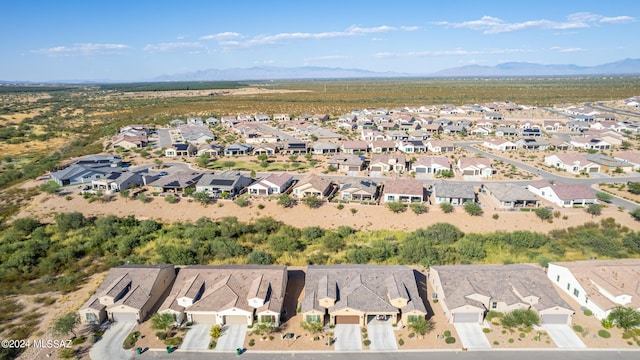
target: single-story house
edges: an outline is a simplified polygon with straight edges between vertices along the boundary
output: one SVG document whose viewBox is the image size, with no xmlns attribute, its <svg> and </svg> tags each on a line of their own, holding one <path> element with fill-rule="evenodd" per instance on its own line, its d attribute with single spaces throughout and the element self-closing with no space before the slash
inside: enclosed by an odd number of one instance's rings
<svg viewBox="0 0 640 360">
<path fill-rule="evenodd" d="M 252 179 L 236 171 L 225 171 L 220 173 L 208 174 L 204 174 L 199 180 L 196 185 L 196 192 L 206 192 L 213 198 L 218 198 L 222 197 L 229 198 L 233 198 L 239 194 L 248 186 L 252 183 Z"/>
<path fill-rule="evenodd" d="M 594 154 L 587 154 L 586 159 L 600 166 L 600 170 L 604 172 L 612 172 L 617 171 L 628 172 L 634 172 L 634 165 L 624 160 L 620 160 L 600 153 Z"/>
<path fill-rule="evenodd" d="M 174 284 L 165 300 L 160 307 L 158 312 L 173 314 L 180 324 L 184 321 L 210 325 L 241 324 L 248 326 L 253 325 L 255 318 L 260 323 L 279 325 L 282 312 L 287 281 L 287 272 L 284 266 L 242 265 L 194 265 L 180 268 Z"/>
<path fill-rule="evenodd" d="M 537 137 L 529 137 L 525 138 L 521 138 L 515 141 L 516 146 L 525 150 L 544 150 L 549 149 L 550 143 L 544 139 Z"/>
<path fill-rule="evenodd" d="M 515 136 L 519 134 L 518 130 L 512 127 L 502 126 L 498 126 L 495 131 L 495 135 L 499 137 Z"/>
<path fill-rule="evenodd" d="M 406 158 L 404 154 L 373 154 L 371 160 L 369 164 L 369 170 L 372 172 L 392 172 L 401 173 L 405 171 L 406 167 Z"/>
<path fill-rule="evenodd" d="M 457 163 L 457 166 L 462 175 L 479 176 L 486 178 L 492 177 L 494 171 L 491 165 L 492 160 L 488 158 L 476 157 L 460 157 Z"/>
<path fill-rule="evenodd" d="M 392 152 L 396 150 L 396 143 L 393 141 L 379 140 L 381 141 L 372 141 L 369 145 L 370 150 L 371 152 L 376 154 L 381 153 Z"/>
<path fill-rule="evenodd" d="M 542 123 L 542 129 L 546 131 L 551 131 L 556 132 L 561 131 L 564 127 L 562 122 L 555 120 L 543 120 Z"/>
<path fill-rule="evenodd" d="M 640 311 L 640 259 L 622 259 L 618 260 L 596 260 L 565 262 L 553 262 L 548 264 L 547 277 L 560 289 L 576 301 L 580 307 L 588 308 L 598 320 L 605 319 L 613 308 L 620 306 L 630 307 Z"/>
<path fill-rule="evenodd" d="M 445 170 L 452 170 L 452 167 L 448 159 L 444 156 L 424 156 L 419 158 L 411 164 L 411 170 L 418 174 L 437 174 Z"/>
<path fill-rule="evenodd" d="M 531 181 L 527 186 L 527 189 L 536 195 L 545 199 L 561 207 L 570 206 L 583 206 L 597 202 L 595 195 L 587 185 L 573 184 L 563 184 L 556 182 L 553 184 L 543 180 Z"/>
<path fill-rule="evenodd" d="M 308 151 L 308 145 L 306 142 L 298 141 L 288 141 L 290 142 L 285 142 L 282 148 L 281 152 L 284 154 L 290 154 L 295 155 L 306 154 Z"/>
<path fill-rule="evenodd" d="M 461 184 L 455 184 L 443 181 L 433 184 L 433 193 L 436 204 L 447 203 L 454 205 L 462 205 L 466 202 L 474 202 L 476 199 L 476 194 L 472 185 L 463 183 Z"/>
<path fill-rule="evenodd" d="M 273 155 L 279 152 L 279 147 L 277 144 L 269 143 L 262 143 L 260 144 L 256 144 L 254 148 L 253 149 L 253 154 L 256 155 Z"/>
<path fill-rule="evenodd" d="M 363 153 L 368 151 L 368 146 L 367 142 L 363 141 L 355 140 L 357 141 L 345 141 L 341 146 L 342 153 L 343 152 L 348 154 L 352 154 L 356 153 L 361 152 Z"/>
<path fill-rule="evenodd" d="M 339 171 L 351 172 L 355 171 L 355 172 L 363 170 L 365 162 L 365 157 L 360 155 L 346 154 L 333 155 L 327 162 L 327 165 L 331 167 L 332 166 Z"/>
<path fill-rule="evenodd" d="M 285 192 L 294 182 L 293 176 L 287 173 L 282 173 L 280 174 L 270 174 L 264 177 L 250 185 L 247 188 L 248 193 L 252 195 L 272 195 L 281 194 Z"/>
<path fill-rule="evenodd" d="M 102 282 L 95 292 L 81 307 L 78 311 L 81 324 L 100 324 L 107 320 L 118 322 L 140 323 L 146 319 L 154 307 L 161 299 L 166 290 L 171 286 L 176 276 L 174 265 L 167 264 L 159 265 L 124 265 L 110 269 Z"/>
<path fill-rule="evenodd" d="M 148 143 L 148 139 L 146 135 L 142 136 L 134 136 L 123 134 L 119 134 L 115 136 L 112 142 L 112 147 L 116 148 L 120 147 L 126 149 L 133 149 L 146 147 Z"/>
<path fill-rule="evenodd" d="M 407 202 L 411 203 L 416 202 L 421 202 L 425 201 L 425 189 L 422 183 L 412 178 L 394 178 L 396 179 L 391 179 L 385 182 L 382 196 L 382 200 L 384 203 L 397 201 L 402 202 Z"/>
<path fill-rule="evenodd" d="M 124 171 L 120 168 L 108 165 L 102 166 L 91 166 L 74 163 L 63 169 L 51 173 L 51 179 L 61 186 L 74 185 L 86 183 L 91 183 L 92 181 L 101 179 L 111 174 Z"/>
<path fill-rule="evenodd" d="M 640 153 L 638 152 L 619 152 L 613 157 L 616 159 L 630 163 L 635 171 L 639 171 L 640 169 Z"/>
<path fill-rule="evenodd" d="M 356 324 L 367 326 L 370 321 L 386 321 L 394 325 L 400 321 L 405 324 L 427 316 L 425 304 L 419 293 L 415 271 L 407 266 L 369 265 L 343 265 L 315 266 L 311 265 L 307 267 L 304 295 L 301 306 L 303 320 L 307 322 L 318 322 L 331 325 Z"/>
<path fill-rule="evenodd" d="M 327 154 L 334 154 L 338 153 L 339 148 L 337 144 L 331 142 L 325 141 L 317 141 L 319 142 L 315 142 L 312 146 L 312 149 L 314 154 L 322 155 Z"/>
<path fill-rule="evenodd" d="M 583 136 L 579 137 L 572 137 L 570 143 L 577 148 L 589 150 L 589 149 L 598 150 L 607 150 L 611 148 L 611 144 L 601 139 Z"/>
<path fill-rule="evenodd" d="M 453 142 L 448 140 L 429 140 L 426 145 L 429 152 L 450 152 L 454 151 L 455 148 Z"/>
<path fill-rule="evenodd" d="M 554 137 L 548 140 L 551 149 L 558 151 L 564 151 L 573 150 L 573 145 L 570 143 L 561 139 Z"/>
<path fill-rule="evenodd" d="M 574 174 L 587 173 L 596 173 L 600 172 L 600 166 L 587 158 L 584 154 L 574 153 L 576 154 L 562 154 L 558 153 L 556 154 L 545 156 L 545 164 L 559 168 Z"/>
<path fill-rule="evenodd" d="M 228 146 L 224 149 L 224 155 L 227 156 L 250 155 L 253 149 L 253 146 L 248 144 L 240 143 L 235 143 Z"/>
<path fill-rule="evenodd" d="M 198 150 L 196 146 L 190 143 L 180 143 L 176 144 L 173 144 L 165 150 L 165 156 L 168 157 L 194 156 L 197 154 Z"/>
<path fill-rule="evenodd" d="M 540 128 L 524 128 L 520 130 L 520 135 L 526 137 L 538 137 L 542 136 L 542 132 Z"/>
<path fill-rule="evenodd" d="M 481 136 L 488 136 L 491 132 L 492 131 L 488 129 L 483 127 L 476 127 L 472 129 L 469 131 L 470 135 Z"/>
<path fill-rule="evenodd" d="M 490 183 L 485 185 L 490 195 L 498 202 L 501 207 L 513 208 L 522 207 L 536 207 L 538 204 L 538 198 L 524 187 L 506 183 Z"/>
<path fill-rule="evenodd" d="M 195 188 L 196 184 L 204 174 L 199 172 L 185 171 L 181 171 L 161 177 L 147 185 L 151 192 L 166 192 L 181 193 L 187 188 Z"/>
<path fill-rule="evenodd" d="M 532 309 L 540 315 L 542 324 L 571 324 L 574 312 L 573 308 L 562 299 L 548 280 L 543 269 L 529 265 L 521 264 L 512 264 L 508 265 L 475 265 L 431 266 L 429 273 L 429 280 L 449 323 L 474 323 L 481 324 L 489 311 L 505 313 L 518 309 Z"/>
<path fill-rule="evenodd" d="M 515 150 L 517 149 L 517 145 L 513 142 L 506 139 L 498 138 L 491 138 L 493 139 L 488 139 L 484 141 L 482 145 L 487 148 L 500 151 L 508 151 Z"/>
<path fill-rule="evenodd" d="M 311 196 L 315 196 L 321 199 L 323 199 L 331 194 L 333 187 L 331 180 L 323 178 L 317 175 L 313 174 L 309 174 L 297 182 L 295 186 L 293 187 L 292 192 L 293 197 L 300 199 L 306 197 Z"/>
<path fill-rule="evenodd" d="M 340 193 L 339 197 L 341 200 L 352 201 L 371 201 L 376 200 L 377 196 L 377 186 L 374 182 L 367 180 L 358 180 L 349 182 L 342 185 L 339 191 Z"/>
<path fill-rule="evenodd" d="M 104 190 L 112 192 L 120 191 L 144 185 L 143 174 L 134 172 L 122 171 L 107 173 L 104 177 L 92 181 L 92 188 L 95 190 Z"/>
<path fill-rule="evenodd" d="M 210 157 L 216 157 L 221 155 L 224 151 L 224 147 L 220 146 L 222 145 L 215 144 L 209 143 L 211 144 L 203 144 L 198 147 L 197 154 L 199 156 L 206 154 Z"/>
<path fill-rule="evenodd" d="M 178 127 L 181 135 L 184 141 L 195 144 L 202 144 L 210 142 L 216 140 L 215 136 L 206 126 L 196 125 L 183 125 Z"/>
<path fill-rule="evenodd" d="M 407 154 L 426 152 L 427 147 L 422 140 L 407 140 L 403 141 L 397 141 L 396 146 L 397 150 Z"/>
</svg>

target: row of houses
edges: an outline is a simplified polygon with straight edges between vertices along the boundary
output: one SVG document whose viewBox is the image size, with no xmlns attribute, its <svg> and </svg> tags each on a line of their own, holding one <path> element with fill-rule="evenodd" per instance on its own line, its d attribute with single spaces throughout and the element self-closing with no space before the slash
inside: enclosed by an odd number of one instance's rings
<svg viewBox="0 0 640 360">
<path fill-rule="evenodd" d="M 593 154 L 575 153 L 561 153 L 545 156 L 544 160 L 545 164 L 568 172 L 573 174 L 609 172 L 622 172 L 627 173 L 640 170 L 640 154 L 636 152 L 620 152 L 613 156 L 609 156 L 598 153 Z"/>
<path fill-rule="evenodd" d="M 304 321 L 328 325 L 355 324 L 366 327 L 372 320 L 406 324 L 428 316 L 427 303 L 437 299 L 449 323 L 482 323 L 490 310 L 504 313 L 518 309 L 532 309 L 540 316 L 542 324 L 571 324 L 577 306 L 592 310 L 595 317 L 603 320 L 616 305 L 640 309 L 640 259 L 625 260 L 585 261 L 550 263 L 548 270 L 525 264 L 433 266 L 426 275 L 407 266 L 359 265 L 308 266 L 305 270 L 303 298 L 300 303 L 293 299 Z M 288 276 L 286 266 L 234 265 L 204 266 L 179 266 L 165 265 L 128 265 L 112 268 L 96 291 L 78 311 L 83 324 L 98 324 L 105 321 L 142 322 L 157 308 L 159 313 L 172 313 L 179 324 L 185 321 L 211 325 L 264 323 L 279 325 L 283 313 L 294 310 L 283 307 L 293 292 L 287 292 Z M 557 292 L 566 292 L 575 302 L 571 306 Z M 427 291 L 427 281 L 432 291 Z"/>
</svg>

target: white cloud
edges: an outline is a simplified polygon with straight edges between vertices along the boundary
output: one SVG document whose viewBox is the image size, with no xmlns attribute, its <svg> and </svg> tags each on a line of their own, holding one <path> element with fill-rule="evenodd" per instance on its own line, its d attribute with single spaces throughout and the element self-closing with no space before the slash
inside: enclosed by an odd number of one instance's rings
<svg viewBox="0 0 640 360">
<path fill-rule="evenodd" d="M 396 54 L 389 52 L 379 52 L 374 55 L 377 58 L 385 58 L 397 56 Z"/>
<path fill-rule="evenodd" d="M 582 52 L 587 51 L 587 49 L 574 47 L 573 48 L 569 48 L 559 47 L 556 46 L 551 48 L 551 50 L 558 52 Z"/>
<path fill-rule="evenodd" d="M 69 46 L 60 46 L 35 50 L 31 52 L 52 56 L 84 56 L 108 54 L 117 54 L 130 47 L 128 45 L 120 44 L 104 44 L 80 43 Z"/>
<path fill-rule="evenodd" d="M 177 42 L 175 43 L 169 43 L 149 44 L 144 47 L 144 51 L 152 53 L 161 53 L 174 52 L 187 51 L 191 52 L 204 50 L 205 46 L 197 42 Z"/>
<path fill-rule="evenodd" d="M 324 56 L 312 57 L 304 58 L 304 66 L 314 63 L 332 61 L 349 59 L 350 57 L 349 56 L 335 55 L 326 55 L 328 56 Z"/>
<path fill-rule="evenodd" d="M 512 23 L 505 22 L 501 19 L 489 16 L 484 16 L 477 20 L 468 21 L 456 23 L 444 21 L 436 22 L 433 24 L 455 28 L 464 28 L 479 31 L 483 31 L 484 34 L 495 34 L 511 32 L 528 29 L 551 29 L 560 30 L 586 28 L 605 23 L 624 23 L 637 21 L 634 17 L 626 16 L 606 17 L 601 15 L 585 12 L 581 12 L 568 15 L 566 21 L 559 22 L 543 19 Z"/>
<path fill-rule="evenodd" d="M 235 39 L 245 37 L 241 34 L 236 32 L 224 32 L 220 33 L 207 35 L 200 37 L 200 40 L 219 40 L 217 41 L 224 40 Z"/>
<path fill-rule="evenodd" d="M 410 32 L 419 30 L 421 28 L 418 26 L 402 26 L 401 25 L 400 30 Z"/>
<path fill-rule="evenodd" d="M 470 50 L 458 48 L 455 49 L 441 50 L 410 51 L 412 52 L 401 53 L 381 52 L 374 54 L 374 57 L 378 58 L 399 57 L 424 57 L 428 56 L 432 57 L 447 56 L 465 56 L 489 54 L 503 54 L 536 52 L 538 50 L 526 49 L 514 49 L 510 48 L 498 49 Z"/>
<path fill-rule="evenodd" d="M 377 37 L 373 37 L 372 39 L 371 37 L 371 41 L 382 41 L 385 39 Z"/>
</svg>

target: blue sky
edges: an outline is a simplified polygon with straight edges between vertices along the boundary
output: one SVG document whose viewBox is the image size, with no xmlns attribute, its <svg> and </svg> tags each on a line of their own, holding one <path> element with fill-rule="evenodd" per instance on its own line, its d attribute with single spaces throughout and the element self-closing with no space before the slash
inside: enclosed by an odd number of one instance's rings
<svg viewBox="0 0 640 360">
<path fill-rule="evenodd" d="M 590 1 L 557 0 L 523 1 L 353 1 L 172 1 L 115 0 L 67 1 L 1 0 L 0 5 L 0 58 L 0 80 L 54 81 L 59 80 L 104 80 L 135 81 L 150 80 L 157 76 L 202 70 L 270 66 L 286 67 L 309 66 L 337 67 L 424 74 L 452 67 L 472 64 L 491 65 L 513 61 L 524 61 L 545 64 L 573 64 L 589 66 L 630 58 L 640 58 L 638 39 L 640 32 L 640 2 L 628 0 Z"/>
</svg>

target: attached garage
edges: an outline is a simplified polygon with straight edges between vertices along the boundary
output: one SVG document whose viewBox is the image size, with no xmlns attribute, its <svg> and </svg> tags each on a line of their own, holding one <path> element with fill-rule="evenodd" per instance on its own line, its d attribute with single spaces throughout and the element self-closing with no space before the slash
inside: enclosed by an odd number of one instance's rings
<svg viewBox="0 0 640 360">
<path fill-rule="evenodd" d="M 542 315 L 542 317 L 541 321 L 543 325 L 546 324 L 558 324 L 567 325 L 569 322 L 569 315 L 563 314 L 544 314 L 546 315 Z"/>
<path fill-rule="evenodd" d="M 473 170 L 464 170 L 462 173 L 462 175 L 475 175 L 475 171 Z"/>
<path fill-rule="evenodd" d="M 227 324 L 243 324 L 248 325 L 247 316 L 241 315 L 228 315 L 224 317 L 224 323 Z"/>
<path fill-rule="evenodd" d="M 453 315 L 453 323 L 479 323 L 480 319 L 480 317 L 479 313 L 456 313 L 454 314 Z"/>
<path fill-rule="evenodd" d="M 597 167 L 591 167 L 588 172 L 599 172 L 599 168 Z"/>
<path fill-rule="evenodd" d="M 381 166 L 372 166 L 370 169 L 370 171 L 375 172 L 382 172 L 383 170 Z"/>
<path fill-rule="evenodd" d="M 216 315 L 214 314 L 192 314 L 191 317 L 192 322 L 200 324 L 212 324 L 210 325 L 216 324 Z"/>
<path fill-rule="evenodd" d="M 113 320 L 114 322 L 131 323 L 136 323 L 137 321 L 137 317 L 135 313 L 112 313 Z"/>
<path fill-rule="evenodd" d="M 360 322 L 360 317 L 356 315 L 356 316 L 339 315 L 335 317 L 335 323 L 336 325 L 341 324 L 359 324 Z"/>
<path fill-rule="evenodd" d="M 427 168 L 423 167 L 418 167 L 414 169 L 417 174 L 422 174 L 427 173 Z"/>
</svg>

